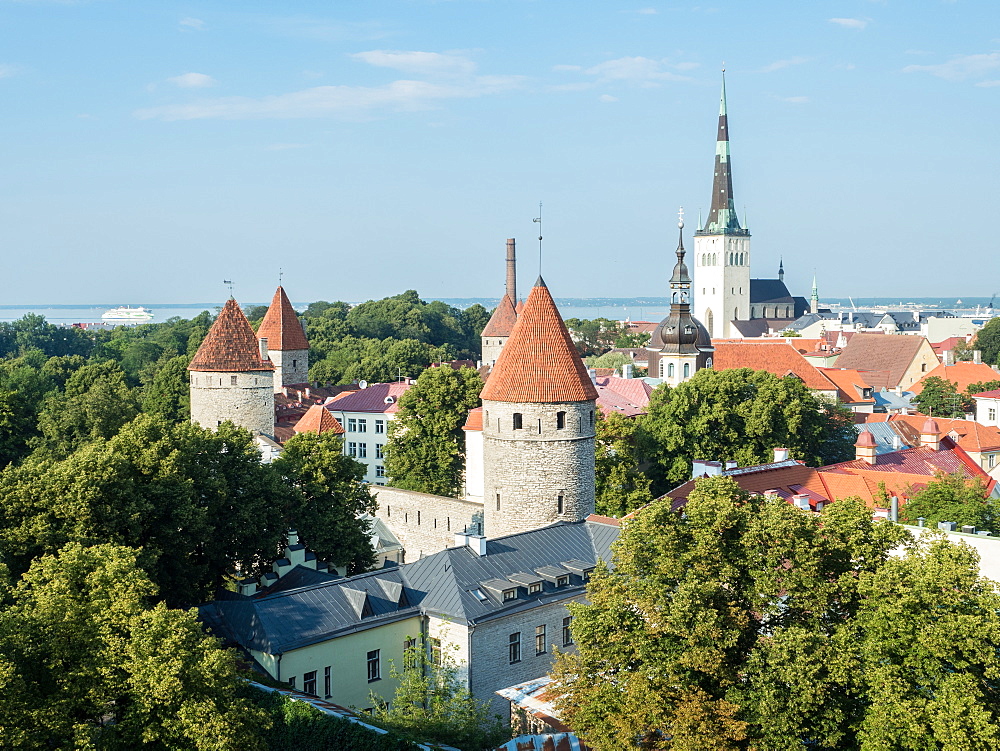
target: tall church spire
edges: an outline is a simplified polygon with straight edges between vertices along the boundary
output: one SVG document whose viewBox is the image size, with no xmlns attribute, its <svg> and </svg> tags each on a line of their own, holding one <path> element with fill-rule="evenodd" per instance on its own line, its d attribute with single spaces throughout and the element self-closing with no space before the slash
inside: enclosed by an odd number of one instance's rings
<svg viewBox="0 0 1000 751">
<path fill-rule="evenodd" d="M 708 220 L 701 232 L 705 234 L 747 234 L 747 230 L 740 225 L 735 208 L 732 181 L 725 82 L 723 71 L 723 77 L 719 116 L 712 200 Z"/>
</svg>

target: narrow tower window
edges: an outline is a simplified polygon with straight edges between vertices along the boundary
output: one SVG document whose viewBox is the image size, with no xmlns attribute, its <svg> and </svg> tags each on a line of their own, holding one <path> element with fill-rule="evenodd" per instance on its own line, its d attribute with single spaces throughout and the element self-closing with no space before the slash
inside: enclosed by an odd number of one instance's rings
<svg viewBox="0 0 1000 751">
<path fill-rule="evenodd" d="M 513 429 L 517 430 L 522 428 L 522 413 L 513 413 Z"/>
<path fill-rule="evenodd" d="M 556 429 L 565 429 L 565 420 L 566 414 L 563 410 L 556 413 Z"/>
<path fill-rule="evenodd" d="M 673 362 L 667 365 L 667 377 L 669 378 L 673 378 L 675 370 Z"/>
<path fill-rule="evenodd" d="M 496 510 L 499 511 L 501 507 L 501 497 L 500 492 L 496 493 Z"/>
<path fill-rule="evenodd" d="M 690 364 L 688 363 L 684 363 L 683 368 L 683 376 L 686 380 L 690 375 Z"/>
<path fill-rule="evenodd" d="M 561 494 L 557 496 L 557 513 L 561 515 L 564 511 L 564 495 Z"/>
</svg>

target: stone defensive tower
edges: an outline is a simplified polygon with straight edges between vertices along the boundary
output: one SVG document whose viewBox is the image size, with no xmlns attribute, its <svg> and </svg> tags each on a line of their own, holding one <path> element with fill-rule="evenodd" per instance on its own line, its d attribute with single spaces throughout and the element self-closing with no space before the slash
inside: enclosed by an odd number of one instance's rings
<svg viewBox="0 0 1000 751">
<path fill-rule="evenodd" d="M 213 430 L 224 421 L 228 420 L 257 434 L 274 436 L 274 366 L 262 351 L 252 327 L 236 301 L 231 297 L 226 303 L 198 350 L 188 368 L 191 374 L 190 389 L 192 422 Z"/>
<path fill-rule="evenodd" d="M 508 338 L 517 319 L 516 272 L 516 262 L 515 239 L 511 238 L 506 240 L 506 286 L 505 293 L 481 335 L 482 353 L 482 364 L 491 366 L 495 365 L 501 351 Z"/>
<path fill-rule="evenodd" d="M 597 392 L 543 280 L 539 276 L 483 389 L 484 513 L 485 535 L 494 536 L 530 530 L 562 520 L 580 521 L 595 511 L 595 415 Z"/>
<path fill-rule="evenodd" d="M 257 338 L 262 341 L 262 351 L 266 352 L 274 367 L 274 381 L 273 386 L 275 393 L 281 392 L 284 386 L 303 384 L 308 383 L 308 356 L 309 346 L 302 325 L 283 288 L 279 285 L 257 333 Z"/>
</svg>

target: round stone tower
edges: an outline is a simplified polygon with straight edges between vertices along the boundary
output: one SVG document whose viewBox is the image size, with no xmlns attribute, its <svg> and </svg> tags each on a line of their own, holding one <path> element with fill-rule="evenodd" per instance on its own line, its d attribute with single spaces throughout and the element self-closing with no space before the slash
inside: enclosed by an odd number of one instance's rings
<svg viewBox="0 0 1000 751">
<path fill-rule="evenodd" d="M 283 288 L 279 285 L 257 333 L 258 339 L 266 340 L 266 348 L 262 347 L 275 367 L 273 388 L 276 393 L 281 392 L 284 386 L 308 384 L 309 346 L 302 325 Z"/>
<path fill-rule="evenodd" d="M 483 391 L 484 511 L 485 535 L 498 536 L 530 530 L 562 520 L 578 522 L 595 511 L 595 416 L 597 392 L 541 277 L 530 294 L 491 373 Z"/>
<path fill-rule="evenodd" d="M 228 420 L 257 434 L 274 436 L 274 366 L 264 353 L 250 324 L 236 301 L 229 298 L 189 365 L 191 412 L 192 422 L 213 430 L 224 421 Z"/>
</svg>

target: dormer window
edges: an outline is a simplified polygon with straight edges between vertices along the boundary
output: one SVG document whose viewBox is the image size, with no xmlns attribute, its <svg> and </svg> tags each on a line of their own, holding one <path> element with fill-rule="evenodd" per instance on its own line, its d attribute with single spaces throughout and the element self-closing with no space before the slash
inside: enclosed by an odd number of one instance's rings
<svg viewBox="0 0 1000 751">
<path fill-rule="evenodd" d="M 515 589 L 503 590 L 502 597 L 504 602 L 515 600 L 517 597 L 517 590 Z"/>
<path fill-rule="evenodd" d="M 528 591 L 529 595 L 534 594 L 540 593 L 542 590 L 542 585 L 539 581 L 539 583 L 534 583 L 529 586 Z"/>
<path fill-rule="evenodd" d="M 561 587 L 568 586 L 570 579 L 568 575 L 566 575 L 557 577 L 556 587 Z"/>
</svg>

